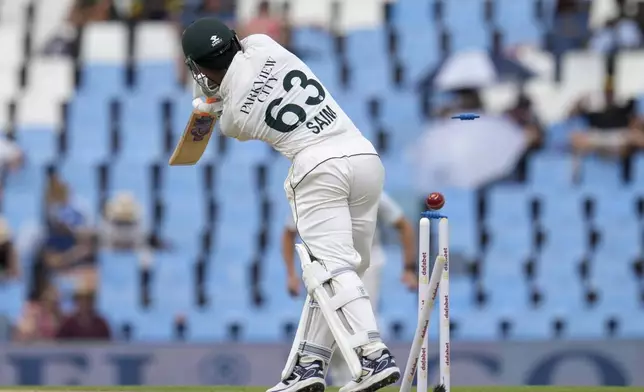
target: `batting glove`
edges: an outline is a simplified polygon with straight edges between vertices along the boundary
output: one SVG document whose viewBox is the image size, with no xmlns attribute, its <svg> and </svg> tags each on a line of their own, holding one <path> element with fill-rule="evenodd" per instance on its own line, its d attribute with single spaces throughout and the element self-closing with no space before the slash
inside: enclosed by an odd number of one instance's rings
<svg viewBox="0 0 644 392">
<path fill-rule="evenodd" d="M 195 98 L 192 102 L 193 107 L 195 111 L 202 113 L 206 113 L 214 116 L 218 118 L 220 117 L 223 110 L 223 103 L 221 99 L 207 98 L 209 99 L 199 98 Z"/>
</svg>

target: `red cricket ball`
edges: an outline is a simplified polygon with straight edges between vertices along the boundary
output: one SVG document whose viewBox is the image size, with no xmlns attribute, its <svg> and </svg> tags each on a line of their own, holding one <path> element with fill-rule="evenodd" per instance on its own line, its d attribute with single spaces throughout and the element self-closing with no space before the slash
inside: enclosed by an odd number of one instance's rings
<svg viewBox="0 0 644 392">
<path fill-rule="evenodd" d="M 445 199 L 443 195 L 441 193 L 437 192 L 433 192 L 427 197 L 426 202 L 426 207 L 430 210 L 439 210 L 443 207 L 445 203 Z"/>
</svg>

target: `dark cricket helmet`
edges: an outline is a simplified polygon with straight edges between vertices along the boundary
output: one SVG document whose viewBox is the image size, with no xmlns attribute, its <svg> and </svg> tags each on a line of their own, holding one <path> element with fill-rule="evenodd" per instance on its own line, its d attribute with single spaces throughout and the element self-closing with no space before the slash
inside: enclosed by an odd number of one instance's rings
<svg viewBox="0 0 644 392">
<path fill-rule="evenodd" d="M 185 62 L 192 73 L 194 78 L 197 82 L 204 90 L 213 92 L 218 87 L 201 72 L 200 67 L 215 70 L 227 70 L 235 55 L 242 48 L 235 32 L 217 18 L 208 17 L 199 19 L 194 22 L 185 29 L 182 38 L 182 47 L 185 58 Z"/>
</svg>

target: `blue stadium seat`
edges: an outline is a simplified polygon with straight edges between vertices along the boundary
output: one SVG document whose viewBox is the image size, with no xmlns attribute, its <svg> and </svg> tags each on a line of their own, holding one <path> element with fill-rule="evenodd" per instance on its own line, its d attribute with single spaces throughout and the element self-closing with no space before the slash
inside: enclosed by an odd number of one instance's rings
<svg viewBox="0 0 644 392">
<path fill-rule="evenodd" d="M 228 148 L 225 157 L 226 163 L 230 165 L 240 164 L 245 165 L 258 164 L 267 162 L 273 157 L 274 151 L 267 143 L 255 140 L 242 142 L 232 139 L 226 140 Z"/>
<path fill-rule="evenodd" d="M 369 67 L 359 68 L 361 67 L 355 67 L 352 73 L 349 86 L 361 98 L 376 96 L 385 96 L 390 92 L 393 87 L 393 74 L 391 66 L 387 63 L 379 62 L 371 63 Z M 377 80 L 377 84 L 373 82 Z"/>
<path fill-rule="evenodd" d="M 601 261 L 595 260 L 594 266 L 598 270 L 594 270 L 592 279 L 595 287 L 599 295 L 598 307 L 604 310 L 606 314 L 619 315 L 641 312 L 641 301 L 639 297 L 641 290 L 634 276 L 618 276 L 623 269 L 629 267 L 626 265 L 615 266 L 615 271 L 611 271 L 606 267 L 598 267 Z M 607 276 L 600 275 L 600 273 L 605 274 Z M 609 264 L 605 262 L 602 264 Z"/>
<path fill-rule="evenodd" d="M 133 329 L 132 338 L 138 342 L 168 342 L 174 340 L 174 325 L 175 317 L 166 311 L 159 312 L 158 310 L 147 310 L 136 313 L 132 320 Z"/>
<path fill-rule="evenodd" d="M 34 164 L 40 165 L 52 162 L 57 157 L 58 139 L 59 134 L 56 129 L 45 127 L 46 128 L 23 127 L 19 127 L 16 131 L 17 135 L 17 144 L 25 151 L 27 151 L 27 159 Z"/>
<path fill-rule="evenodd" d="M 144 95 L 128 95 L 122 99 L 122 121 L 120 130 L 121 142 L 120 158 L 133 162 L 148 163 L 163 157 L 163 146 L 162 101 L 155 97 L 151 97 Z M 145 145 L 145 149 L 140 147 Z"/>
<path fill-rule="evenodd" d="M 152 269 L 153 273 L 152 286 L 152 305 L 150 310 L 154 313 L 167 319 L 171 319 L 179 315 L 185 315 L 188 311 L 194 307 L 196 297 L 194 288 L 195 284 L 194 278 L 195 274 L 193 259 L 182 257 L 174 250 L 169 253 L 157 253 L 154 257 Z"/>
<path fill-rule="evenodd" d="M 168 199 L 176 201 L 181 200 L 185 200 L 190 203 L 197 203 L 203 200 L 205 187 L 204 180 L 204 173 L 200 167 L 180 166 L 166 166 L 163 172 L 163 196 Z"/>
<path fill-rule="evenodd" d="M 208 310 L 201 310 L 195 309 L 189 313 L 187 318 L 188 324 L 187 337 L 190 342 L 206 342 L 210 343 L 214 341 L 219 342 L 226 341 L 228 337 L 225 323 L 219 316 L 218 314 Z"/>
<path fill-rule="evenodd" d="M 23 303 L 27 298 L 26 286 L 24 281 L 20 280 L 18 281 L 11 281 L 0 283 L 0 297 L 4 299 L 0 303 L 0 315 L 8 317 L 13 322 L 17 321 L 22 312 Z"/>
<path fill-rule="evenodd" d="M 84 164 L 76 161 L 68 160 L 59 165 L 59 172 L 64 180 L 70 185 L 70 191 L 75 195 L 87 203 L 87 208 L 91 209 L 92 214 L 96 214 L 99 200 L 98 179 L 98 173 L 97 166 Z"/>
<path fill-rule="evenodd" d="M 107 65 L 85 65 L 81 70 L 81 84 L 77 93 L 85 99 L 89 99 L 95 97 L 115 97 L 122 93 L 125 89 L 125 66 Z"/>
<path fill-rule="evenodd" d="M 558 192 L 562 190 L 570 189 L 572 180 L 573 168 L 573 163 L 570 155 L 561 153 L 540 153 L 535 155 L 529 160 L 528 171 L 528 180 L 533 188 L 546 193 Z"/>
<path fill-rule="evenodd" d="M 309 58 L 307 57 L 312 57 L 311 60 L 315 60 L 319 58 L 327 58 L 333 56 L 333 39 L 327 30 L 321 28 L 311 27 L 299 27 L 293 30 L 292 44 L 296 51 L 303 55 L 308 64 Z"/>
<path fill-rule="evenodd" d="M 401 0 L 393 3 L 393 13 L 392 17 L 394 25 L 399 28 L 403 28 L 407 26 L 412 27 L 421 26 L 425 26 L 432 23 L 433 21 L 430 4 L 430 1 L 426 0 Z"/>
<path fill-rule="evenodd" d="M 77 161 L 81 161 L 87 163 L 96 163 L 105 159 L 108 155 L 110 147 L 110 99 L 107 97 L 97 97 L 90 99 L 77 97 L 70 102 L 68 113 L 69 117 L 68 140 L 69 157 Z"/>
<path fill-rule="evenodd" d="M 549 296 L 554 293 L 548 293 L 550 290 L 560 293 L 566 292 L 577 300 L 581 298 L 581 292 L 580 279 L 578 271 L 579 264 L 582 260 L 585 253 L 584 247 L 579 243 L 576 244 L 572 241 L 556 236 L 550 236 L 548 244 L 539 255 L 537 263 L 537 278 L 538 286 L 547 292 Z"/>
<path fill-rule="evenodd" d="M 501 268 L 492 264 L 497 260 L 488 260 L 489 266 L 484 266 L 484 274 L 484 281 L 485 289 L 489 297 L 489 301 L 487 305 L 487 309 L 491 309 L 496 312 L 505 313 L 509 313 L 528 309 L 528 302 L 529 298 L 527 285 L 522 278 L 520 274 L 521 265 L 518 262 L 516 266 L 510 266 L 506 265 L 507 273 L 502 273 Z"/>
<path fill-rule="evenodd" d="M 505 318 L 511 321 L 512 325 L 510 335 L 513 340 L 542 340 L 551 339 L 553 336 L 553 329 L 552 324 L 554 319 L 551 314 L 541 309 L 529 309 L 524 311 L 513 312 Z"/>
<path fill-rule="evenodd" d="M 470 0 L 466 2 L 458 2 L 448 1 L 443 3 L 445 7 L 444 16 L 445 27 L 452 33 L 452 50 L 457 51 L 468 49 L 489 49 L 490 31 L 484 26 L 484 2 L 481 0 Z"/>
<path fill-rule="evenodd" d="M 632 186 L 635 190 L 640 191 L 644 190 L 644 153 L 637 153 L 633 158 L 632 164 L 633 170 Z"/>
<path fill-rule="evenodd" d="M 152 180 L 152 173 L 150 169 L 147 165 L 135 164 L 125 160 L 117 160 L 110 165 L 110 192 L 113 196 L 116 192 L 127 191 L 134 195 L 138 202 L 146 209 L 151 202 L 152 194 L 151 190 Z"/>
<path fill-rule="evenodd" d="M 408 175 L 395 175 L 392 173 L 411 173 L 412 164 L 399 157 L 392 157 L 384 156 L 380 158 L 385 168 L 385 183 L 384 187 L 387 191 L 408 190 L 412 188 L 413 178 Z"/>
<path fill-rule="evenodd" d="M 334 97 L 342 92 L 343 88 L 340 85 L 340 79 L 339 66 L 337 61 L 330 57 L 318 57 L 320 58 L 307 59 L 306 63 L 315 75 L 317 79 L 321 82 Z"/>
<path fill-rule="evenodd" d="M 538 194 L 536 195 L 541 202 L 541 217 L 540 222 L 549 229 L 556 230 L 558 225 L 577 225 L 583 220 L 583 196 L 576 192 L 562 192 L 558 194 Z"/>
<path fill-rule="evenodd" d="M 436 30 L 432 24 L 427 22 L 418 26 L 408 25 L 404 25 L 401 31 L 399 51 L 400 57 L 404 62 L 406 76 L 406 80 L 412 85 L 419 82 L 422 78 L 434 69 L 439 64 L 439 37 Z"/>
<path fill-rule="evenodd" d="M 382 106 L 382 120 L 387 125 L 387 129 L 396 135 L 400 135 L 404 137 L 404 141 L 400 147 L 404 148 L 409 142 L 411 138 L 420 134 L 423 129 L 423 117 L 421 111 L 421 100 L 418 94 L 412 91 L 402 91 L 390 92 L 381 99 L 385 102 Z"/>
<path fill-rule="evenodd" d="M 495 18 L 501 29 L 504 34 L 504 45 L 511 46 L 518 44 L 529 43 L 538 44 L 541 42 L 542 32 L 534 15 L 534 7 L 532 2 L 520 2 L 509 0 L 496 0 L 495 7 Z"/>
<path fill-rule="evenodd" d="M 640 339 L 644 336 L 644 332 L 642 329 L 642 325 L 644 325 L 644 313 L 640 311 L 625 312 L 621 314 L 621 328 L 619 334 L 620 337 L 626 339 Z"/>
<path fill-rule="evenodd" d="M 135 93 L 146 95 L 150 97 L 159 97 L 163 96 L 168 97 L 176 93 L 179 89 L 177 66 L 176 62 L 172 61 L 160 62 L 144 63 L 138 62 L 135 66 L 136 81 L 135 88 Z"/>
<path fill-rule="evenodd" d="M 452 274 L 449 284 L 450 288 L 449 292 L 450 296 L 450 310 L 455 309 L 469 310 L 474 308 L 474 296 L 473 285 L 469 278 Z"/>
<path fill-rule="evenodd" d="M 602 252 L 606 255 L 611 255 L 613 260 L 619 259 L 634 258 L 640 251 L 640 239 L 642 234 L 640 224 L 633 220 L 625 220 L 620 224 L 614 223 L 597 227 L 601 233 L 601 238 L 598 247 L 597 252 Z"/>
<path fill-rule="evenodd" d="M 615 160 L 602 159 L 595 157 L 586 157 L 582 162 L 582 182 L 585 186 L 594 187 L 600 187 L 606 189 L 618 190 L 622 188 L 621 177 L 621 170 L 620 163 Z"/>
<path fill-rule="evenodd" d="M 284 189 L 284 183 L 289 173 L 289 170 L 291 163 L 288 159 L 280 156 L 273 160 L 268 167 L 268 181 L 267 185 L 270 198 L 276 202 L 283 202 L 287 207 L 286 197 Z"/>
<path fill-rule="evenodd" d="M 28 158 L 24 165 L 16 175 L 8 175 L 5 180 L 5 189 L 18 193 L 32 193 L 35 195 L 42 195 L 45 188 L 46 174 L 45 167 L 40 165 Z"/>
<path fill-rule="evenodd" d="M 205 200 L 199 203 L 184 202 L 180 204 L 175 201 L 166 204 L 166 216 L 161 232 L 162 236 L 172 242 L 174 251 L 177 252 L 176 257 L 193 259 L 197 256 L 200 249 L 202 230 L 205 228 L 204 223 Z"/>
<path fill-rule="evenodd" d="M 452 308 L 453 320 L 459 325 L 455 335 L 459 340 L 476 341 L 485 341 L 497 339 L 500 335 L 499 323 L 500 319 L 498 313 L 494 312 L 489 309 L 473 309 L 463 312 L 456 308 Z"/>
<path fill-rule="evenodd" d="M 502 185 L 492 188 L 486 196 L 487 204 L 487 214 L 485 220 L 487 229 L 491 235 L 491 241 L 494 247 L 504 253 L 508 248 L 529 249 L 532 239 L 532 224 L 529 213 L 530 203 L 530 198 L 524 186 L 514 186 Z M 509 226 L 513 229 L 508 230 Z"/>
<path fill-rule="evenodd" d="M 446 202 L 445 206 L 441 211 L 449 217 L 450 241 L 450 245 L 452 252 L 457 251 L 472 256 L 477 252 L 477 225 L 476 194 L 473 190 L 449 188 L 451 189 L 438 189 L 445 196 Z M 400 170 L 399 173 L 404 173 Z"/>
<path fill-rule="evenodd" d="M 97 307 L 108 319 L 113 328 L 118 327 L 127 322 L 133 322 L 138 312 L 140 312 L 139 299 L 139 261 L 136 255 L 131 252 L 121 252 L 101 251 L 99 258 L 99 277 L 101 290 L 99 291 Z"/>
<path fill-rule="evenodd" d="M 598 310 L 592 309 L 582 309 L 568 313 L 566 318 L 566 327 L 564 331 L 566 337 L 572 339 L 584 339 L 589 340 L 602 339 L 607 337 L 607 328 L 606 326 L 608 319 L 605 313 Z"/>
<path fill-rule="evenodd" d="M 381 27 L 367 29 L 353 30 L 348 33 L 346 37 L 346 53 L 349 63 L 356 67 L 356 71 L 369 67 L 375 63 L 388 63 L 386 54 L 387 52 L 387 37 L 386 30 Z"/>
<path fill-rule="evenodd" d="M 36 223 L 41 223 L 42 213 L 42 208 L 43 198 L 42 194 L 37 194 L 33 192 L 23 191 L 14 191 L 8 189 L 4 191 L 2 203 L 3 215 L 7 220 L 13 231 L 17 231 L 24 225 Z"/>
<path fill-rule="evenodd" d="M 530 225 L 530 198 L 525 187 L 520 185 L 499 185 L 491 189 L 486 196 L 487 206 L 487 211 L 486 222 L 497 222 L 500 224 L 512 224 L 516 226 Z"/>
<path fill-rule="evenodd" d="M 635 193 L 631 188 L 619 190 L 610 189 L 602 187 L 593 187 L 584 189 L 584 194 L 592 198 L 595 203 L 595 215 L 593 221 L 600 227 L 614 223 L 629 222 L 633 222 L 637 220 L 637 212 L 636 208 L 637 198 Z"/>
</svg>

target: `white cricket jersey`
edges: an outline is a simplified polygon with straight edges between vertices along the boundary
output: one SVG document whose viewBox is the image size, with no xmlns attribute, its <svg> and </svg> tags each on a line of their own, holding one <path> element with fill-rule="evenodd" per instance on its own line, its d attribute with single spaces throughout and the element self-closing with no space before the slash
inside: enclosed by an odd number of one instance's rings
<svg viewBox="0 0 644 392">
<path fill-rule="evenodd" d="M 388 195 L 384 191 L 381 195 L 378 210 L 378 225 L 394 226 L 404 215 L 402 208 Z M 376 265 L 384 263 L 385 260 L 380 238 L 380 230 L 376 228 L 372 246 L 372 256 L 371 265 Z M 286 227 L 288 230 L 295 231 L 297 230 L 292 214 L 289 214 L 287 218 Z"/>
<path fill-rule="evenodd" d="M 241 41 L 243 50 L 235 56 L 221 84 L 219 93 L 223 99 L 223 110 L 220 120 L 221 134 L 243 141 L 248 140 L 260 140 L 268 143 L 285 156 L 292 160 L 297 153 L 308 147 L 338 135 L 361 135 L 359 131 L 307 65 L 268 36 L 261 34 L 254 34 Z"/>
</svg>

